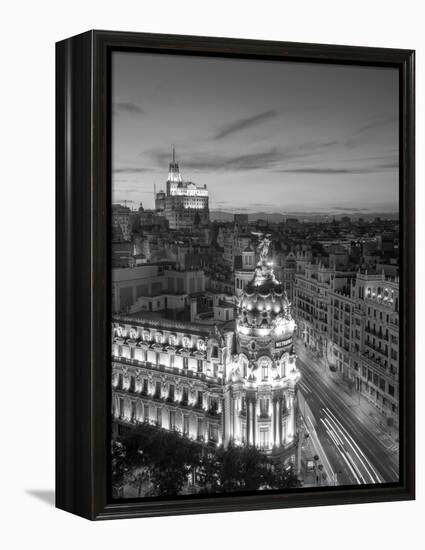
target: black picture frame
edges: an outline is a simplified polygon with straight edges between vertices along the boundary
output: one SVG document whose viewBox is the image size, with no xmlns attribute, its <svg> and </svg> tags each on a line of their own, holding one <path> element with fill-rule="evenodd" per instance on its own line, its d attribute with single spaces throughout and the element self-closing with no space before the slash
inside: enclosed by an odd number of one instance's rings
<svg viewBox="0 0 425 550">
<path fill-rule="evenodd" d="M 405 50 L 203 37 L 101 31 L 93 30 L 56 43 L 56 299 L 56 507 L 92 520 L 200 513 L 404 500 L 415 499 L 415 374 L 414 206 L 414 158 L 415 136 L 414 101 L 414 50 Z M 293 61 L 396 67 L 399 71 L 400 185 L 401 258 L 400 313 L 402 317 L 400 357 L 400 483 L 355 488 L 335 487 L 296 490 L 278 494 L 260 493 L 255 494 L 155 500 L 113 502 L 108 493 L 109 420 L 110 368 L 109 264 L 110 176 L 110 117 L 108 112 L 110 56 L 114 50 Z"/>
</svg>

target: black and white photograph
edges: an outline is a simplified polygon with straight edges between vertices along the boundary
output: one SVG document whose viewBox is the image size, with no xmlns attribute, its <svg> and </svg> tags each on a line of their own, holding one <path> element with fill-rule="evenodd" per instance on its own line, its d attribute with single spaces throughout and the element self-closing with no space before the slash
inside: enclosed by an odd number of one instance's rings
<svg viewBox="0 0 425 550">
<path fill-rule="evenodd" d="M 111 202 L 110 206 L 111 332 L 111 494 L 115 500 L 216 495 L 392 484 L 399 482 L 399 271 L 399 74 L 397 68 L 385 67 L 114 51 L 111 63 Z"/>
</svg>

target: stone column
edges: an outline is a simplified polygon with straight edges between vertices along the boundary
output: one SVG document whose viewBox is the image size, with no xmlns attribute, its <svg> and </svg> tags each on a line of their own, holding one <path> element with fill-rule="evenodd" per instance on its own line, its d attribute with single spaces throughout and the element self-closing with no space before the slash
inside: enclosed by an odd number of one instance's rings
<svg viewBox="0 0 425 550">
<path fill-rule="evenodd" d="M 279 397 L 278 404 L 278 445 L 281 446 L 282 442 L 282 397 Z"/>
<path fill-rule="evenodd" d="M 246 442 L 248 446 L 250 443 L 250 425 L 251 421 L 250 406 L 250 402 L 248 398 L 246 398 Z"/>
<path fill-rule="evenodd" d="M 272 443 L 274 447 L 276 444 L 276 399 L 273 399 L 272 418 L 272 430 L 273 428 L 272 437 Z"/>
<path fill-rule="evenodd" d="M 293 437 L 295 430 L 294 421 L 295 423 L 294 406 L 294 397 L 291 393 L 288 397 L 288 408 L 290 413 L 288 418 L 287 421 L 287 428 L 285 436 L 285 439 L 289 437 Z"/>
<path fill-rule="evenodd" d="M 232 436 L 231 436 L 234 440 L 236 437 L 236 410 L 237 412 L 236 403 L 236 398 L 233 392 L 232 393 Z"/>
<path fill-rule="evenodd" d="M 256 434 L 257 420 L 256 401 L 254 398 L 252 401 L 252 407 L 253 411 L 252 418 L 253 442 L 254 447 L 256 444 Z"/>
</svg>

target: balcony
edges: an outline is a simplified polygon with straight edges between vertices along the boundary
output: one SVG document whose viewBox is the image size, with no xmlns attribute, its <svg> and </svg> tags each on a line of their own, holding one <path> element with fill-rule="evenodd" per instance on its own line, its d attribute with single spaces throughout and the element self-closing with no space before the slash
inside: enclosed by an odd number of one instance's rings
<svg viewBox="0 0 425 550">
<path fill-rule="evenodd" d="M 389 340 L 389 336 L 384 334 L 381 330 L 378 331 L 369 326 L 365 326 L 365 332 L 379 338 L 384 340 L 388 342 Z"/>
<path fill-rule="evenodd" d="M 375 345 L 371 342 L 367 340 L 366 339 L 365 344 L 366 346 L 374 351 L 374 352 L 378 353 L 386 359 L 388 356 L 388 350 L 386 351 L 380 346 Z"/>
<path fill-rule="evenodd" d="M 388 367 L 384 363 L 379 356 L 372 356 L 368 354 L 370 353 L 366 350 L 361 356 L 364 362 L 373 368 L 377 368 L 377 367 L 385 371 L 386 371 Z"/>
<path fill-rule="evenodd" d="M 183 368 L 173 367 L 161 364 L 157 364 L 145 361 L 140 361 L 136 359 L 131 359 L 119 356 L 112 355 L 112 362 L 129 364 L 139 368 L 143 368 L 160 372 L 173 374 L 178 376 L 197 379 L 206 382 L 206 383 L 211 382 L 219 384 L 224 383 L 222 379 L 217 376 L 213 376 L 207 375 L 202 372 L 194 371 L 187 368 Z"/>
</svg>

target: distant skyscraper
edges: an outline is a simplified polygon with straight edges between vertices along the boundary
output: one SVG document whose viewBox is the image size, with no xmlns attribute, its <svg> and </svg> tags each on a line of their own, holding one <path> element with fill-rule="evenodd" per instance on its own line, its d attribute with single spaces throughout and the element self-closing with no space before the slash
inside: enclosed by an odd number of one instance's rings
<svg viewBox="0 0 425 550">
<path fill-rule="evenodd" d="M 184 181 L 180 172 L 178 163 L 175 158 L 175 151 L 173 147 L 173 157 L 170 163 L 168 176 L 166 184 L 166 190 L 165 199 L 162 191 L 156 195 L 156 204 L 161 210 L 164 204 L 164 214 L 169 223 L 170 229 L 179 229 L 190 228 L 197 225 L 206 225 L 209 221 L 209 200 L 208 191 L 205 184 L 202 188 L 191 181 Z"/>
</svg>

